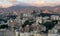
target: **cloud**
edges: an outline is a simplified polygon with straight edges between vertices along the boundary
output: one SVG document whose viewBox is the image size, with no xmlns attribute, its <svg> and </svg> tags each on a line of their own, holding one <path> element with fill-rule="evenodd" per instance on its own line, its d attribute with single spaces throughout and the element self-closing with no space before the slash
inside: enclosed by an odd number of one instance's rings
<svg viewBox="0 0 60 36">
<path fill-rule="evenodd" d="M 13 6 L 12 4 L 0 4 L 0 7 L 3 8 L 7 8 Z"/>
<path fill-rule="evenodd" d="M 53 1 L 51 0 L 51 2 L 49 1 L 50 2 L 46 2 L 49 0 L 24 0 L 26 1 L 22 0 L 23 1 L 28 4 L 30 4 L 30 5 L 39 7 L 42 6 L 53 6 L 60 5 L 60 2 L 57 0 Z M 13 0 L 7 0 L 14 5 L 19 4 L 20 4 L 21 1 Z"/>
<path fill-rule="evenodd" d="M 60 5 L 60 2 L 46 2 L 49 0 L 45 1 L 47 0 L 24 0 L 26 1 L 22 0 L 17 0 L 19 1 L 15 0 L 2 0 L 4 1 L 0 0 L 0 7 L 5 8 L 6 8 L 19 4 L 20 6 L 21 1 L 23 1 L 22 4 L 23 2 L 31 5 L 31 6 L 35 6 L 39 7 L 44 6 L 53 6 Z"/>
<path fill-rule="evenodd" d="M 0 7 L 3 8 L 7 8 L 13 6 L 14 6 L 14 5 L 16 2 L 16 0 L 0 0 Z"/>
<path fill-rule="evenodd" d="M 60 2 L 57 0 L 52 1 L 54 0 L 28 0 L 30 1 L 26 0 L 24 0 L 28 2 L 25 2 L 33 6 L 39 6 L 37 7 L 42 6 L 55 6 L 60 4 Z"/>
<path fill-rule="evenodd" d="M 53 6 L 60 5 L 60 2 L 49 2 L 39 1 L 41 2 L 37 1 L 39 2 L 34 2 L 28 3 L 33 6 L 39 6 L 37 7 L 42 6 Z"/>
<path fill-rule="evenodd" d="M 9 2 L 13 3 L 17 1 L 15 0 L 8 0 L 8 2 Z"/>
</svg>

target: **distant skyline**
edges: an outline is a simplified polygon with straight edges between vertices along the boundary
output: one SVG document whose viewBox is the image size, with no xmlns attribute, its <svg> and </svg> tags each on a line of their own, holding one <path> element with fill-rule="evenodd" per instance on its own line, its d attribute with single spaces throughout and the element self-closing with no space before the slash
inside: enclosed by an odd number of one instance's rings
<svg viewBox="0 0 60 36">
<path fill-rule="evenodd" d="M 60 0 L 0 0 L 0 7 L 7 7 L 5 8 L 10 7 L 16 4 L 20 4 L 20 2 L 30 4 L 32 6 L 51 6 L 60 5 Z"/>
</svg>

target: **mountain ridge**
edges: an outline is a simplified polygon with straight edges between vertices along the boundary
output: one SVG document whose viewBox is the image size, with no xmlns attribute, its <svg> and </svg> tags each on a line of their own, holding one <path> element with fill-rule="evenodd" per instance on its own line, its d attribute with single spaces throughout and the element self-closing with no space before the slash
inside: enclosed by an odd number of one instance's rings
<svg viewBox="0 0 60 36">
<path fill-rule="evenodd" d="M 16 11 L 22 9 L 33 9 L 37 8 L 38 10 L 38 8 L 43 10 L 44 9 L 52 10 L 56 8 L 59 8 L 60 10 L 60 5 L 54 6 L 55 7 L 47 6 L 39 7 L 33 6 L 29 6 L 25 5 L 27 6 L 21 5 L 17 5 L 7 8 L 0 8 L 0 12 L 11 12 Z"/>
</svg>

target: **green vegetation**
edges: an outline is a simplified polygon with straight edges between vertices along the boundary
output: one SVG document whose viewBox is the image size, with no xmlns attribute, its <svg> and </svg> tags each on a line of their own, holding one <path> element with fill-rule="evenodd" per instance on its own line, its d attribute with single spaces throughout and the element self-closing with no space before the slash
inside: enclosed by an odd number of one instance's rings
<svg viewBox="0 0 60 36">
<path fill-rule="evenodd" d="M 46 22 L 41 25 L 44 25 L 46 27 L 46 31 L 44 32 L 48 33 L 48 30 L 52 29 L 57 23 L 59 21 L 55 20 L 51 22 Z"/>
<path fill-rule="evenodd" d="M 26 20 L 22 26 L 23 27 L 25 27 L 27 25 L 33 25 L 31 24 L 35 22 L 34 20 L 33 22 L 33 18 L 30 22 L 30 20 Z"/>
<path fill-rule="evenodd" d="M 8 25 L 0 25 L 0 29 L 8 28 Z"/>
</svg>

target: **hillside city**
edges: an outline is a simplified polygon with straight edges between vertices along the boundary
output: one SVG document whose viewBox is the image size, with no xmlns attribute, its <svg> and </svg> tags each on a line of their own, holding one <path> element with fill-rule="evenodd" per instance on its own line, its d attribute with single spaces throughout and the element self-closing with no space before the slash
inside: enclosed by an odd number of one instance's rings
<svg viewBox="0 0 60 36">
<path fill-rule="evenodd" d="M 53 36 L 60 36 L 60 14 L 58 13 L 55 12 L 57 11 L 51 11 L 44 9 L 46 10 L 40 10 L 36 9 L 38 10 L 24 10 L 20 11 L 6 12 L 0 12 L 0 31 L 1 35 L 0 33 L 1 36 L 52 36 L 49 34 L 56 34 Z M 2 31 L 2 32 L 1 33 L 1 31 Z M 3 35 L 3 34 L 4 34 L 5 35 Z"/>
</svg>

